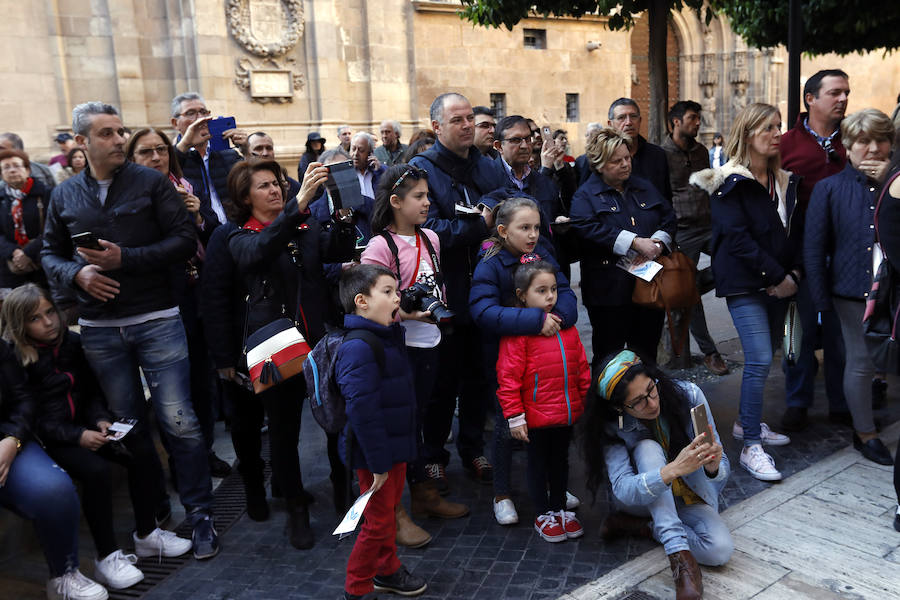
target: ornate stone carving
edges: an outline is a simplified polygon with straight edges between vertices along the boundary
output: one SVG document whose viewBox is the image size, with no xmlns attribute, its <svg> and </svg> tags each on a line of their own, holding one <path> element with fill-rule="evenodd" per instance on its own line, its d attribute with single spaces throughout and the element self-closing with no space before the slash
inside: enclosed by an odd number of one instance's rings
<svg viewBox="0 0 900 600">
<path fill-rule="evenodd" d="M 715 97 L 715 85 L 702 85 L 704 96 L 701 102 L 702 111 L 701 114 L 701 129 L 703 132 L 714 131 L 716 127 L 716 122 L 717 100 Z"/>
<path fill-rule="evenodd" d="M 732 113 L 735 115 L 747 106 L 748 101 L 747 92 L 747 82 L 736 82 L 734 85 L 734 90 L 731 102 Z"/>
<path fill-rule="evenodd" d="M 304 76 L 300 73 L 295 73 L 296 63 L 294 59 L 286 58 L 281 62 L 274 58 L 267 58 L 257 64 L 247 58 L 242 58 L 237 61 L 236 75 L 235 82 L 240 89 L 249 92 L 252 100 L 261 103 L 284 103 L 293 101 L 294 91 L 302 89 L 304 82 Z"/>
<path fill-rule="evenodd" d="M 230 33 L 245 50 L 257 56 L 266 58 L 283 55 L 295 47 L 303 33 L 304 25 L 302 0 L 226 0 L 226 15 Z"/>
</svg>

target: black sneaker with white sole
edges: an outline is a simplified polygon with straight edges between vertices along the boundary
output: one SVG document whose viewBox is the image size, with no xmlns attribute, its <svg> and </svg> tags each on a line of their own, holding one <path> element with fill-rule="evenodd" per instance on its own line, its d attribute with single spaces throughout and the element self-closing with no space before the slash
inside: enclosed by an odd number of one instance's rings
<svg viewBox="0 0 900 600">
<path fill-rule="evenodd" d="M 426 592 L 427 585 L 424 579 L 409 573 L 405 567 L 401 566 L 399 570 L 390 576 L 376 576 L 374 579 L 374 587 L 375 591 L 392 593 L 407 596 L 416 596 Z"/>
<path fill-rule="evenodd" d="M 192 539 L 193 545 L 193 554 L 196 559 L 201 560 L 211 558 L 217 555 L 220 549 L 217 533 L 214 527 L 211 516 L 207 515 L 203 515 L 196 520 L 193 527 Z"/>
</svg>

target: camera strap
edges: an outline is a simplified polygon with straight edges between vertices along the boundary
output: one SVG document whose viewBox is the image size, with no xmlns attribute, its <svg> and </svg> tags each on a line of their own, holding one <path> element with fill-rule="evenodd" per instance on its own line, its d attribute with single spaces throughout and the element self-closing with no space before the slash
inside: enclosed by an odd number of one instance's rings
<svg viewBox="0 0 900 600">
<path fill-rule="evenodd" d="M 436 252 L 427 235 L 422 231 L 420 227 L 416 226 L 415 230 L 417 238 L 416 243 L 418 252 L 415 270 L 410 286 L 414 283 L 417 275 L 421 258 L 421 249 L 419 245 L 419 239 L 421 239 L 427 250 L 433 266 L 436 285 L 438 289 L 438 293 L 442 293 L 444 282 L 439 260 Z M 379 233 L 385 240 L 394 258 L 398 280 L 402 285 L 402 278 L 400 270 L 399 250 L 391 234 L 386 229 Z"/>
</svg>

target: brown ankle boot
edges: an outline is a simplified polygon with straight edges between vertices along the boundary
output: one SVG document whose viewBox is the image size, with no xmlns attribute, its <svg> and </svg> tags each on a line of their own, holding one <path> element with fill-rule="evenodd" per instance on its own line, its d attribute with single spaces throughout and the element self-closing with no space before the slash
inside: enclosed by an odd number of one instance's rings
<svg viewBox="0 0 900 600">
<path fill-rule="evenodd" d="M 429 516 L 450 519 L 466 516 L 469 512 L 469 508 L 463 504 L 448 501 L 441 497 L 435 487 L 429 482 L 410 484 L 411 510 L 414 516 Z"/>
<path fill-rule="evenodd" d="M 690 551 L 684 550 L 668 555 L 673 577 L 676 587 L 676 600 L 701 600 L 703 589 L 701 572 L 697 563 Z"/>
<path fill-rule="evenodd" d="M 432 537 L 429 533 L 414 523 L 405 510 L 402 504 L 398 504 L 395 509 L 396 531 L 396 544 L 412 548 L 419 548 L 426 545 L 431 541 Z"/>
</svg>

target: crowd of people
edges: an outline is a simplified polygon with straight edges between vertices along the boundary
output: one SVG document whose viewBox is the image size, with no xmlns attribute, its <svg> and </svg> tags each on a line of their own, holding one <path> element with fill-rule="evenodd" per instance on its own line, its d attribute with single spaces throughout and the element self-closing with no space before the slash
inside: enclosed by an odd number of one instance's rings
<svg viewBox="0 0 900 600">
<path fill-rule="evenodd" d="M 606 124 L 589 124 L 584 155 L 571 157 L 566 130 L 542 127 L 524 115 L 497 116 L 454 92 L 439 95 L 430 106 L 430 129 L 416 131 L 404 145 L 400 123 L 385 119 L 376 135 L 341 125 L 333 150 L 318 130 L 309 133 L 295 180 L 277 161 L 273 137 L 235 127 L 211 134 L 211 112 L 202 96 L 188 91 L 171 100 L 172 137 L 157 128 L 127 129 L 114 106 L 92 101 L 73 108 L 73 134 L 56 136 L 62 153 L 45 166 L 30 159 L 16 133 L 0 133 L 0 286 L 2 293 L 0 364 L 0 504 L 33 522 L 49 567 L 48 598 L 101 599 L 144 578 L 135 556 L 215 556 L 221 548 L 213 516 L 213 480 L 232 469 L 212 452 L 214 422 L 224 406 L 252 521 L 270 518 L 261 452 L 265 425 L 271 450 L 272 496 L 284 497 L 289 543 L 299 550 L 315 546 L 299 457 L 302 404 L 313 391 L 301 374 L 282 378 L 276 368 L 250 358 L 249 341 L 286 319 L 310 349 L 345 331 L 334 358 L 333 379 L 345 405 L 346 427 L 326 435 L 334 511 L 341 516 L 353 501 L 353 473 L 361 493 L 372 492 L 347 568 L 344 598 L 361 598 L 374 590 L 417 596 L 428 586 L 399 562 L 396 546 L 422 547 L 432 538 L 412 517 L 462 518 L 471 507 L 450 500 L 448 437 L 457 415 L 456 453 L 473 480 L 493 488 L 493 515 L 503 527 L 520 522 L 512 484 L 512 451 L 518 443 L 527 448 L 527 488 L 533 511 L 526 519 L 544 541 L 556 543 L 584 535 L 567 481 L 570 445 L 582 449 L 591 493 L 610 493 L 615 508 L 597 534 L 652 536 L 666 549 L 679 600 L 702 597 L 701 565 L 724 565 L 734 549 L 717 502 L 731 468 L 703 392 L 692 383 L 672 379 L 656 360 L 666 318 L 687 320 L 707 370 L 719 376 L 730 371 L 708 330 L 702 303 L 678 313 L 634 302 L 636 276 L 626 268 L 681 251 L 694 263 L 707 253 L 712 267 L 697 274 L 696 286 L 726 299 L 745 357 L 734 438 L 743 442 L 738 465 L 763 482 L 783 478 L 764 446 L 790 444 L 788 434 L 806 428 L 820 346 L 824 348 L 830 421 L 853 425 L 853 445 L 870 461 L 893 464 L 871 414 L 886 392 L 885 372 L 868 354 L 861 320 L 881 257 L 896 255 L 893 239 L 875 239 L 875 211 L 882 195 L 888 221 L 900 192 L 891 157 L 898 122 L 871 107 L 845 116 L 850 78 L 838 69 L 810 76 L 804 87 L 805 111 L 786 134 L 778 108 L 757 102 L 744 108 L 709 150 L 698 140 L 701 104 L 681 99 L 667 113 L 669 135 L 659 147 L 641 136 L 641 107 L 629 97 L 611 103 Z M 789 301 L 805 332 L 795 360 L 785 360 L 785 413 L 775 428 L 763 422 L 764 386 L 782 337 Z M 113 529 L 111 462 L 126 466 L 135 522 L 129 554 Z M 165 470 L 154 442 L 154 422 L 168 458 L 168 471 L 193 530 L 190 541 L 162 528 L 171 510 Z M 350 162 L 363 202 L 353 210 L 342 208 L 329 190 L 330 166 Z M 92 580 L 79 572 L 79 506 L 87 521 L 97 554 Z M 590 361 L 579 337 L 577 297 L 570 284 L 573 263 L 580 263 L 580 289 L 592 329 Z M 692 418 L 699 409 L 710 425 L 701 431 Z M 495 424 L 486 449 L 484 430 L 489 413 Z M 400 501 L 406 483 L 411 497 L 410 515 Z M 84 482 L 80 501 L 71 480 Z"/>
</svg>

